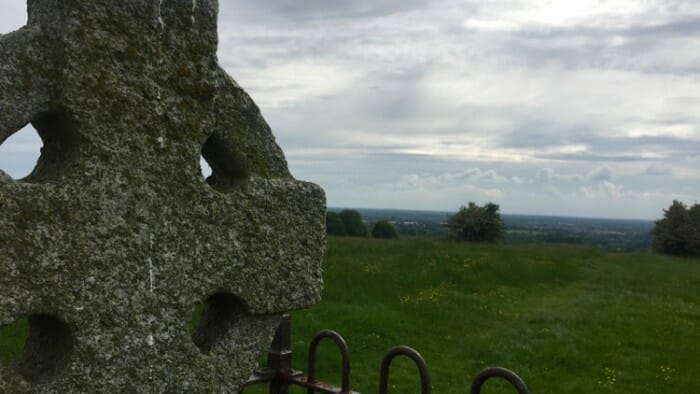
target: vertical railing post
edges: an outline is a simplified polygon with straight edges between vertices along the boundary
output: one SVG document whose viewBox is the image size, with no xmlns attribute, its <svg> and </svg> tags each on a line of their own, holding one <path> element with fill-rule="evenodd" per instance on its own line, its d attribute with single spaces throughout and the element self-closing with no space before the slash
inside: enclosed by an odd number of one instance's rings
<svg viewBox="0 0 700 394">
<path fill-rule="evenodd" d="M 289 394 L 289 385 L 286 379 L 281 379 L 280 373 L 291 373 L 292 358 L 291 343 L 291 321 L 290 316 L 285 314 L 275 334 L 274 339 L 268 352 L 267 366 L 268 370 L 277 371 L 277 376 L 271 380 L 269 388 L 269 394 Z"/>
</svg>

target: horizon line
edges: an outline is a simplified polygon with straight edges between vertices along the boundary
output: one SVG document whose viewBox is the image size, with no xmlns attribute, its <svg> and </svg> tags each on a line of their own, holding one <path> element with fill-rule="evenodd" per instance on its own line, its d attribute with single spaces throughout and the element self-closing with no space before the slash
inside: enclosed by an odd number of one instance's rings
<svg viewBox="0 0 700 394">
<path fill-rule="evenodd" d="M 658 218 L 626 218 L 614 217 L 586 216 L 564 215 L 533 213 L 522 213 L 502 212 L 501 215 L 516 216 L 531 216 L 538 217 L 559 218 L 578 219 L 601 220 L 633 221 L 638 221 L 653 222 L 660 219 Z M 366 210 L 402 211 L 415 212 L 420 212 L 446 214 L 454 213 L 451 211 L 446 211 L 434 209 L 415 209 L 393 208 L 383 208 L 361 207 L 339 206 L 332 206 L 328 205 L 326 209 L 343 209 Z"/>
</svg>

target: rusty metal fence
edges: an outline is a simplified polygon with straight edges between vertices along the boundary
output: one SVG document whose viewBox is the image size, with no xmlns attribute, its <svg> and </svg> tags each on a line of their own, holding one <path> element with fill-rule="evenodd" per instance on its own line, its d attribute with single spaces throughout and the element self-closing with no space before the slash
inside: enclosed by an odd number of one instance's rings
<svg viewBox="0 0 700 394">
<path fill-rule="evenodd" d="M 292 369 L 291 332 L 291 321 L 289 316 L 285 316 L 276 333 L 272 344 L 268 352 L 267 365 L 263 368 L 256 371 L 247 383 L 246 387 L 262 384 L 269 385 L 269 394 L 288 394 L 290 386 L 297 386 L 307 389 L 307 394 L 321 393 L 328 394 L 361 394 L 351 389 L 350 372 L 350 360 L 349 349 L 344 339 L 337 332 L 329 330 L 322 330 L 313 337 L 309 347 L 306 373 Z M 416 350 L 406 346 L 397 346 L 388 351 L 381 362 L 380 371 L 379 394 L 389 394 L 389 373 L 392 362 L 399 356 L 404 356 L 412 360 L 417 366 L 420 376 L 422 394 L 430 394 L 433 390 L 429 371 L 426 362 Z M 323 339 L 333 341 L 340 351 L 341 363 L 341 383 L 339 387 L 316 379 L 316 355 L 318 346 Z M 506 380 L 516 389 L 518 394 L 530 394 L 527 386 L 523 380 L 513 372 L 504 368 L 492 367 L 479 372 L 471 383 L 470 394 L 480 394 L 483 386 L 487 381 L 493 378 L 498 378 Z"/>
</svg>

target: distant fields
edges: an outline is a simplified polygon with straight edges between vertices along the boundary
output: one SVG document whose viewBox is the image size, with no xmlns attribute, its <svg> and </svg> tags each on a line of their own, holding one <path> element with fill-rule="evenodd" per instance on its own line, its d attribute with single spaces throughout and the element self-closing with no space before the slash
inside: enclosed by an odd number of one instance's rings
<svg viewBox="0 0 700 394">
<path fill-rule="evenodd" d="M 624 252 L 645 252 L 651 250 L 653 238 L 652 231 L 655 225 L 653 220 L 640 220 L 589 218 L 502 214 L 502 218 L 505 224 L 505 244 L 518 244 L 551 243 L 597 246 L 609 251 Z M 376 222 L 383 219 L 391 221 L 401 235 L 446 239 L 451 237 L 445 223 L 455 212 L 420 211 L 388 209 L 358 209 L 369 228 Z M 330 208 L 337 212 L 341 208 Z"/>
<path fill-rule="evenodd" d="M 305 352 L 313 332 L 328 327 L 343 334 L 351 349 L 353 389 L 365 393 L 377 393 L 379 363 L 385 351 L 396 344 L 406 344 L 419 350 L 430 366 L 435 393 L 467 393 L 471 378 L 485 366 L 500 365 L 514 370 L 527 381 L 533 393 L 695 393 L 700 391 L 700 259 L 680 259 L 651 254 L 614 254 L 590 247 L 559 245 L 473 245 L 418 239 L 391 241 L 331 237 L 324 265 L 325 288 L 323 301 L 309 310 L 292 313 L 295 368 L 305 370 Z M 418 393 L 417 373 L 409 362 L 398 362 L 392 370 L 391 393 Z M 337 351 L 328 343 L 320 347 L 320 378 L 339 384 Z M 23 327 L 15 327 L 0 334 L 0 353 L 16 351 Z M 501 385 L 487 385 L 485 393 L 512 393 Z M 245 393 L 266 392 L 256 388 Z"/>
</svg>

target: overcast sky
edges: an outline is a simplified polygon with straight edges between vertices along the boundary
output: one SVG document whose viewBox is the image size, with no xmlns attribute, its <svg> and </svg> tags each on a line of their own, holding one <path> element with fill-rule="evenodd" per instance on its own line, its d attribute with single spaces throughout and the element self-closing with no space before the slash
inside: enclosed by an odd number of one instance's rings
<svg viewBox="0 0 700 394">
<path fill-rule="evenodd" d="M 596 1 L 476 0 L 221 0 L 219 61 L 251 95 L 269 122 L 296 178 L 319 183 L 326 190 L 329 206 L 391 208 L 453 211 L 470 201 L 499 203 L 504 213 L 631 218 L 658 218 L 674 198 L 690 204 L 700 199 L 700 21 L 700 0 Z M 30 133 L 20 133 L 0 146 L 0 168 L 17 177 L 30 171 L 37 156 L 27 152 L 41 145 Z M 10 32 L 26 22 L 24 0 L 2 0 L 0 7 L 0 32 Z"/>
</svg>

